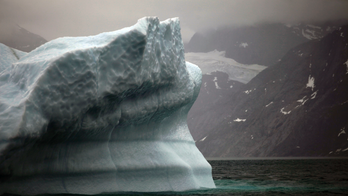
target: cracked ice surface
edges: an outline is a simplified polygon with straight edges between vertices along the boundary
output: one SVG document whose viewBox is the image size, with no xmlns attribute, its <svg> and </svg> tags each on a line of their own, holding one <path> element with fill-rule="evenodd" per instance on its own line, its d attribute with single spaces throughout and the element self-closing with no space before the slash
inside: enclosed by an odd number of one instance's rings
<svg viewBox="0 0 348 196">
<path fill-rule="evenodd" d="M 94 194 L 123 191 L 180 191 L 204 187 L 211 188 L 215 187 L 211 173 L 211 167 L 196 147 L 186 124 L 187 113 L 198 95 L 201 83 L 201 72 L 198 67 L 185 61 L 179 21 L 176 17 L 159 23 L 158 18 L 142 18 L 133 26 L 116 31 L 87 37 L 67 37 L 56 39 L 41 46 L 28 54 L 20 53 L 17 59 L 12 58 L 1 66 L 0 79 L 0 175 L 8 179 L 0 183 L 0 194 L 7 193 L 25 195 L 65 193 L 74 194 Z M 15 54 L 7 48 L 7 55 Z"/>
</svg>

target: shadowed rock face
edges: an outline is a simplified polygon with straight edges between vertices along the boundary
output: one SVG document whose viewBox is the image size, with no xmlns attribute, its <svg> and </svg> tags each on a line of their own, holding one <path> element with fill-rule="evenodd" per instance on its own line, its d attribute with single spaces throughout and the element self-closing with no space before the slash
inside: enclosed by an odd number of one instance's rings
<svg viewBox="0 0 348 196">
<path fill-rule="evenodd" d="M 7 63 L 0 75 L 0 187 L 1 193 L 8 193 L 32 195 L 50 193 L 95 194 L 122 191 L 180 191 L 204 187 L 211 188 L 215 187 L 212 179 L 210 166 L 196 147 L 186 124 L 187 114 L 199 92 L 201 81 L 201 72 L 198 67 L 185 61 L 178 19 L 171 19 L 161 22 L 156 18 L 142 18 L 134 26 L 116 31 L 88 37 L 60 38 L 47 43 L 27 54 L 22 55 L 18 61 Z"/>
</svg>

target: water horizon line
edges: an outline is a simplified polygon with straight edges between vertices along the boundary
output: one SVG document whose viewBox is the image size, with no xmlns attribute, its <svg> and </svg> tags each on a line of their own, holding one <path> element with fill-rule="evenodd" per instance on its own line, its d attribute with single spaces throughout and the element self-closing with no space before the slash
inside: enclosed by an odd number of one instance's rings
<svg viewBox="0 0 348 196">
<path fill-rule="evenodd" d="M 205 157 L 207 161 L 222 160 L 307 160 L 312 159 L 310 160 L 321 159 L 348 159 L 348 157 Z"/>
</svg>

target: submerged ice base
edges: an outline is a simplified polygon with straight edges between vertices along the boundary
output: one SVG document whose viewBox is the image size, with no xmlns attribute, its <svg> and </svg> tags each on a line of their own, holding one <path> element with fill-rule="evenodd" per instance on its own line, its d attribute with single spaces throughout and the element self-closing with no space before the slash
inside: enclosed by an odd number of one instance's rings
<svg viewBox="0 0 348 196">
<path fill-rule="evenodd" d="M 18 51 L 0 50 L 7 51 L 8 60 L 0 66 L 0 194 L 7 193 L 26 195 L 67 193 L 72 194 L 94 194 L 127 191 L 155 192 L 160 191 L 182 191 L 203 188 L 214 188 L 210 165 L 196 147 L 187 127 L 187 113 L 198 95 L 201 83 L 201 72 L 198 67 L 184 60 L 184 51 L 180 31 L 179 20 L 175 18 L 160 22 L 155 18 L 142 18 L 132 27 L 88 37 L 70 37 L 60 38 L 47 43 L 27 54 Z"/>
</svg>

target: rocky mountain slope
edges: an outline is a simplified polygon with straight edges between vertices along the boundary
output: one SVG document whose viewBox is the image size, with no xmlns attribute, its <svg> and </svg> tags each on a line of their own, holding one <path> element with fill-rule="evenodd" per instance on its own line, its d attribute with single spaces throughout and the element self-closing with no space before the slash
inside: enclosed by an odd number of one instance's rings
<svg viewBox="0 0 348 196">
<path fill-rule="evenodd" d="M 247 65 L 241 64 L 231 59 L 225 57 L 225 52 L 213 51 L 206 53 L 185 53 L 185 60 L 191 62 L 199 66 L 202 71 L 202 84 L 199 95 L 195 103 L 191 109 L 188 116 L 188 122 L 190 130 L 194 129 L 195 138 L 201 138 L 208 134 L 209 130 L 213 129 L 220 117 L 228 115 L 229 110 L 224 110 L 227 104 L 231 104 L 230 99 L 234 94 L 239 92 L 242 87 L 263 70 L 267 67 L 255 64 L 253 65 Z M 226 113 L 220 113 L 225 111 Z"/>
<path fill-rule="evenodd" d="M 206 157 L 253 157 L 276 156 L 348 156 L 348 145 L 347 136 L 348 122 L 347 118 L 348 112 L 348 26 L 344 26 L 322 38 L 313 40 L 293 48 L 276 64 L 264 70 L 247 84 L 239 87 L 236 92 L 230 92 L 230 99 L 218 103 L 219 107 L 214 107 L 213 112 L 200 113 L 198 118 L 208 120 L 197 123 L 188 118 L 190 129 L 198 147 Z M 192 110 L 199 107 L 199 97 Z M 222 86 L 219 79 L 217 85 Z M 223 91 L 223 89 L 216 89 L 216 91 Z M 189 111 L 193 114 L 196 111 Z"/>
</svg>

